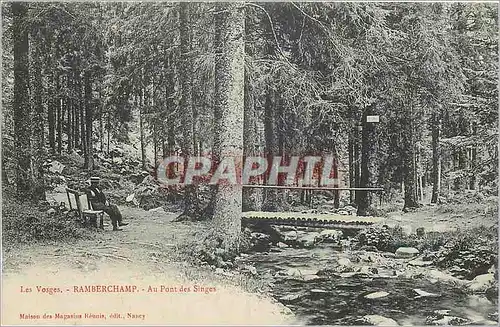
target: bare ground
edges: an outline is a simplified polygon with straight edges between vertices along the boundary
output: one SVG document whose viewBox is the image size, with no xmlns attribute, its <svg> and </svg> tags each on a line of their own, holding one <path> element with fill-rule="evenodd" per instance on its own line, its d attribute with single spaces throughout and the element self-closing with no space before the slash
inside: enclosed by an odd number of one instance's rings
<svg viewBox="0 0 500 327">
<path fill-rule="evenodd" d="M 120 207 L 126 221 L 131 223 L 120 232 L 113 232 L 109 225 L 93 239 L 76 241 L 71 244 L 54 244 L 23 246 L 3 254 L 2 307 L 2 324 L 172 324 L 176 325 L 211 324 L 238 324 L 267 325 L 294 324 L 295 320 L 287 308 L 265 296 L 259 290 L 259 284 L 252 284 L 248 276 L 240 275 L 230 278 L 218 275 L 207 267 L 194 267 L 185 262 L 179 254 L 178 247 L 185 239 L 192 238 L 194 232 L 203 229 L 204 224 L 170 223 L 177 215 L 162 211 L 152 212 L 126 207 Z M 137 285 L 138 289 L 136 293 L 74 293 L 74 287 L 84 285 Z M 105 318 L 55 318 L 55 313 L 84 315 L 86 313 L 103 314 Z M 36 286 L 60 288 L 61 293 L 50 294 L 39 292 Z M 162 284 L 165 288 L 176 288 L 177 292 L 148 292 L 149 286 L 161 289 Z M 35 319 L 19 319 L 21 313 L 40 316 Z M 195 292 L 203 287 L 207 289 L 214 288 L 209 292 Z M 21 292 L 21 287 L 25 290 L 31 287 L 32 293 Z M 51 314 L 52 318 L 44 319 L 44 314 Z M 120 315 L 112 318 L 114 312 Z M 181 292 L 181 288 L 190 290 Z"/>
</svg>

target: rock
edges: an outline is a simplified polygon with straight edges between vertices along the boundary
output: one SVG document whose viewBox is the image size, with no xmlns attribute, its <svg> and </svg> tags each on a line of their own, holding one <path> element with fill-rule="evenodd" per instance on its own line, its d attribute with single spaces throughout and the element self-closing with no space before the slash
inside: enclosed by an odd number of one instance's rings
<svg viewBox="0 0 500 327">
<path fill-rule="evenodd" d="M 349 215 L 349 212 L 344 210 L 339 210 L 337 213 L 341 215 Z"/>
<path fill-rule="evenodd" d="M 494 312 L 496 313 L 489 314 L 488 317 L 490 319 L 496 321 L 498 321 L 498 312 Z"/>
<path fill-rule="evenodd" d="M 55 160 L 48 164 L 48 171 L 54 174 L 61 174 L 63 171 L 65 167 L 65 165 L 64 165 L 59 162 Z"/>
<path fill-rule="evenodd" d="M 484 292 L 490 287 L 494 284 L 495 281 L 494 274 L 490 273 L 487 274 L 479 275 L 474 278 L 468 285 L 469 289 L 474 292 Z"/>
<path fill-rule="evenodd" d="M 341 238 L 343 236 L 343 232 L 339 230 L 327 229 L 329 230 L 324 230 L 319 234 L 318 239 L 319 240 L 323 242 L 338 242 Z"/>
<path fill-rule="evenodd" d="M 299 244 L 306 248 L 310 248 L 314 246 L 316 243 L 319 233 L 317 232 L 310 232 L 312 233 L 308 233 L 298 239 Z"/>
<path fill-rule="evenodd" d="M 449 315 L 449 314 L 451 310 L 447 309 L 443 309 L 445 310 L 435 310 L 434 313 L 435 314 L 439 316 L 442 316 Z"/>
<path fill-rule="evenodd" d="M 302 274 L 300 270 L 296 268 L 291 268 L 286 271 L 286 275 L 292 277 L 302 277 Z"/>
<path fill-rule="evenodd" d="M 415 259 L 415 260 L 410 261 L 409 260 L 408 265 L 422 267 L 427 267 L 433 265 L 433 262 L 431 261 L 423 261 L 419 259 Z"/>
<path fill-rule="evenodd" d="M 378 274 L 378 272 L 377 268 L 373 267 L 366 266 L 362 266 L 359 271 L 359 273 L 370 275 L 374 274 Z"/>
<path fill-rule="evenodd" d="M 280 313 L 285 314 L 283 315 L 288 315 L 292 316 L 294 315 L 290 308 L 289 308 L 282 304 L 278 302 L 277 305 L 280 309 Z"/>
<path fill-rule="evenodd" d="M 164 207 L 156 207 L 158 208 L 149 209 L 148 212 L 159 212 L 164 211 L 163 208 Z"/>
<path fill-rule="evenodd" d="M 441 296 L 439 294 L 431 293 L 424 291 L 420 289 L 414 289 L 412 290 L 418 294 L 415 298 L 430 297 L 437 297 Z"/>
<path fill-rule="evenodd" d="M 375 246 L 369 245 L 365 245 L 360 248 L 361 251 L 374 252 L 378 252 L 378 250 Z"/>
<path fill-rule="evenodd" d="M 317 275 L 313 274 L 308 274 L 310 275 L 304 275 L 303 278 L 304 281 L 311 281 L 321 279 L 321 277 Z"/>
<path fill-rule="evenodd" d="M 126 197 L 126 202 L 132 202 L 134 200 L 135 194 L 131 194 Z"/>
<path fill-rule="evenodd" d="M 397 249 L 395 253 L 396 258 L 410 258 L 415 256 L 419 254 L 419 253 L 418 249 L 411 247 L 401 247 Z"/>
<path fill-rule="evenodd" d="M 297 231 L 290 231 L 283 234 L 284 238 L 284 241 L 295 241 L 299 238 L 298 237 Z"/>
<path fill-rule="evenodd" d="M 330 293 L 330 292 L 327 291 L 322 289 L 311 289 L 310 292 L 311 296 L 315 298 L 324 297 L 326 295 Z"/>
<path fill-rule="evenodd" d="M 469 323 L 470 322 L 466 319 L 460 317 L 448 316 L 444 316 L 443 318 L 436 320 L 431 320 L 427 322 L 433 325 L 464 325 Z"/>
<path fill-rule="evenodd" d="M 123 164 L 123 159 L 119 157 L 114 157 L 116 158 L 113 158 L 112 162 L 115 164 L 119 165 Z"/>
<path fill-rule="evenodd" d="M 300 294 L 289 294 L 291 295 L 287 295 L 280 298 L 279 301 L 285 303 L 293 303 L 300 299 L 303 296 Z"/>
<path fill-rule="evenodd" d="M 253 275 L 257 275 L 257 269 L 253 266 L 249 265 L 245 265 L 244 268 L 245 270 L 249 272 Z"/>
<path fill-rule="evenodd" d="M 280 242 L 278 242 L 277 246 L 280 248 L 286 248 L 289 246 L 287 244 Z"/>
<path fill-rule="evenodd" d="M 341 209 L 345 211 L 346 211 L 351 215 L 352 215 L 356 214 L 357 210 L 357 209 L 352 206 L 346 206 Z"/>
<path fill-rule="evenodd" d="M 348 266 L 352 265 L 351 261 L 347 258 L 342 258 L 338 260 L 337 263 L 342 266 Z"/>
<path fill-rule="evenodd" d="M 369 299 L 376 299 L 385 297 L 390 294 L 389 293 L 384 291 L 378 291 L 380 292 L 376 292 L 365 295 L 364 298 Z"/>
<path fill-rule="evenodd" d="M 250 234 L 250 241 L 252 245 L 252 250 L 259 252 L 264 252 L 269 250 L 271 246 L 271 236 L 266 234 L 257 232 L 254 232 Z"/>
<path fill-rule="evenodd" d="M 48 209 L 46 213 L 49 215 L 55 214 L 56 212 L 57 211 L 53 208 L 49 208 L 51 209 Z"/>
<path fill-rule="evenodd" d="M 367 315 L 363 317 L 364 322 L 370 324 L 370 325 L 381 326 L 398 326 L 398 324 L 395 320 L 378 315 Z"/>
</svg>

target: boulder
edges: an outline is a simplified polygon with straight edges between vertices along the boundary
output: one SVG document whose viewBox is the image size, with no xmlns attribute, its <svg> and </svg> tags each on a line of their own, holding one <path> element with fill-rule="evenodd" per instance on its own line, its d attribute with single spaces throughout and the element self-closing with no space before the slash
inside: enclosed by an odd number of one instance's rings
<svg viewBox="0 0 500 327">
<path fill-rule="evenodd" d="M 370 275 L 374 275 L 378 274 L 378 269 L 374 267 L 366 266 L 362 266 L 359 271 L 359 273 L 364 274 Z"/>
<path fill-rule="evenodd" d="M 419 259 L 415 259 L 415 260 L 410 261 L 409 260 L 408 265 L 420 267 L 427 267 L 433 265 L 433 262 L 431 261 L 424 261 Z"/>
<path fill-rule="evenodd" d="M 279 299 L 280 302 L 287 303 L 293 303 L 299 300 L 302 296 L 302 294 L 291 294 L 284 296 L 280 298 Z"/>
<path fill-rule="evenodd" d="M 378 291 L 380 292 L 376 292 L 365 295 L 364 298 L 369 299 L 376 299 L 385 297 L 390 294 L 389 293 L 384 291 Z"/>
<path fill-rule="evenodd" d="M 364 323 L 377 326 L 398 326 L 398 323 L 394 320 L 390 318 L 385 317 L 378 315 L 365 315 L 363 318 Z"/>
<path fill-rule="evenodd" d="M 419 250 L 415 248 L 411 247 L 401 247 L 397 249 L 395 253 L 396 258 L 411 258 L 419 254 Z"/>
<path fill-rule="evenodd" d="M 464 318 L 452 316 L 445 316 L 441 318 L 434 320 L 428 320 L 427 323 L 433 325 L 447 325 L 445 326 L 454 325 L 465 325 L 469 323 L 469 320 L 468 320 Z"/>
<path fill-rule="evenodd" d="M 284 241 L 296 241 L 298 239 L 298 235 L 297 231 L 291 231 L 284 233 L 283 236 Z"/>
<path fill-rule="evenodd" d="M 47 214 L 50 215 L 57 213 L 55 212 L 57 211 L 53 208 L 51 208 L 47 210 Z"/>
<path fill-rule="evenodd" d="M 474 292 L 484 292 L 493 285 L 495 281 L 494 275 L 493 273 L 489 273 L 487 274 L 479 275 L 474 278 L 468 285 L 469 289 Z"/>
<path fill-rule="evenodd" d="M 318 232 L 313 232 L 309 233 L 306 233 L 306 234 L 302 236 L 297 240 L 299 244 L 306 248 L 310 248 L 314 246 L 316 244 L 319 234 Z"/>
<path fill-rule="evenodd" d="M 339 230 L 327 229 L 329 230 L 324 230 L 319 234 L 318 239 L 320 241 L 328 243 L 329 242 L 336 242 L 340 241 L 341 237 L 343 236 L 343 232 Z"/>
</svg>

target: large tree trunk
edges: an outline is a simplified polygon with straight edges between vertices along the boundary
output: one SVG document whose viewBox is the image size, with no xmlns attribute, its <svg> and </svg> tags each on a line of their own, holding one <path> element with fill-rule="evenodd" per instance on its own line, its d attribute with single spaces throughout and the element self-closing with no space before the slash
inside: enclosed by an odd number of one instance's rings
<svg viewBox="0 0 500 327">
<path fill-rule="evenodd" d="M 441 126 L 440 113 L 435 110 L 439 109 L 435 109 L 432 116 L 432 128 L 431 126 L 432 134 L 432 182 L 433 186 L 432 191 L 431 203 L 438 203 L 440 194 L 441 174 L 441 165 L 440 140 L 440 136 Z"/>
<path fill-rule="evenodd" d="M 191 43 L 190 12 L 191 3 L 187 2 L 181 2 L 179 10 L 180 34 L 180 45 L 181 57 L 179 69 L 179 75 L 181 82 L 181 90 L 180 109 L 182 117 L 183 127 L 182 131 L 183 139 L 181 147 L 183 157 L 187 160 L 191 156 L 195 155 L 195 145 L 194 132 L 195 120 L 193 107 L 192 90 L 192 78 L 193 72 L 192 68 Z M 184 220 L 197 220 L 201 218 L 200 204 L 198 198 L 196 185 L 192 183 L 184 186 L 184 212 L 175 220 L 179 221 Z"/>
<path fill-rule="evenodd" d="M 45 192 L 43 170 L 43 164 L 45 157 L 44 117 L 43 94 L 44 93 L 42 81 L 42 61 L 41 63 L 42 53 L 41 48 L 43 42 L 39 31 L 34 33 L 33 40 L 33 71 L 33 98 L 34 112 L 32 124 L 33 128 L 33 160 L 33 174 L 32 197 L 35 200 L 45 200 Z"/>
<path fill-rule="evenodd" d="M 415 135 L 413 113 L 413 108 L 414 104 L 410 98 L 408 109 L 410 112 L 403 112 L 404 120 L 403 124 L 404 128 L 403 135 L 403 159 L 404 189 L 404 206 L 403 210 L 406 211 L 413 208 L 417 208 L 418 206 L 416 187 L 416 162 L 415 158 L 416 154 L 415 147 Z"/>
<path fill-rule="evenodd" d="M 22 2 L 12 2 L 13 24 L 14 58 L 14 100 L 13 105 L 14 113 L 13 117 L 14 121 L 14 131 L 17 167 L 16 168 L 16 183 L 18 196 L 30 198 L 32 187 L 32 158 L 30 149 L 31 131 L 31 115 L 29 95 L 28 44 L 28 34 L 26 25 L 27 15 L 27 4 Z"/>
<path fill-rule="evenodd" d="M 245 36 L 244 5 L 240 3 L 217 3 L 215 48 L 216 46 L 215 87 L 215 106 L 216 128 L 214 150 L 218 159 L 228 156 L 241 159 L 243 155 L 244 100 L 244 72 L 245 50 L 244 46 Z M 221 247 L 230 252 L 239 251 L 241 228 L 242 196 L 242 189 L 241 184 L 220 184 L 215 195 L 214 212 L 214 224 L 215 232 L 222 242 Z"/>
<path fill-rule="evenodd" d="M 375 123 L 371 122 L 367 122 L 367 115 L 376 115 L 376 109 L 374 103 L 365 110 L 363 117 L 362 130 L 361 159 L 361 167 L 360 186 L 358 187 L 364 188 L 377 187 L 378 161 L 377 155 L 378 149 L 378 138 Z M 356 200 L 358 205 L 357 214 L 359 216 L 366 216 L 371 215 L 374 213 L 372 205 L 373 193 L 368 191 L 358 191 Z"/>
</svg>

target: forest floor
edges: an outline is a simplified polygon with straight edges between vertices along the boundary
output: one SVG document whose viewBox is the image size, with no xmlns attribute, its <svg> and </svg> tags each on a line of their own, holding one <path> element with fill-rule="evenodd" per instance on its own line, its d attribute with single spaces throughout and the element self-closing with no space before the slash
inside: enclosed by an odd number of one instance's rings
<svg viewBox="0 0 500 327">
<path fill-rule="evenodd" d="M 110 323 L 110 314 L 121 313 L 120 320 L 114 319 L 114 323 L 125 324 L 241 324 L 269 325 L 294 324 L 293 316 L 288 309 L 259 292 L 259 282 L 252 283 L 247 276 L 228 277 L 217 275 L 210 269 L 190 265 L 179 257 L 178 247 L 195 232 L 204 229 L 203 223 L 170 223 L 177 214 L 138 209 L 120 206 L 125 219 L 130 225 L 123 227 L 123 231 L 113 232 L 109 225 L 91 239 L 75 241 L 71 243 L 50 243 L 43 245 L 25 245 L 11 249 L 3 255 L 3 292 L 8 295 L 8 301 L 2 300 L 3 324 L 55 323 L 60 324 L 72 324 L 76 323 L 95 324 Z M 72 287 L 83 285 L 107 285 L 111 283 L 123 285 L 137 285 L 139 289 L 136 294 L 118 293 L 74 293 Z M 105 315 L 106 319 L 43 319 L 43 313 L 79 314 L 90 313 Z M 37 292 L 36 286 L 61 288 L 62 292 L 51 295 Z M 148 292 L 149 285 L 161 291 L 161 286 L 168 288 L 177 287 L 177 292 Z M 31 320 L 20 320 L 19 313 L 41 315 L 41 319 Z M 33 289 L 33 293 L 21 293 L 21 287 Z M 200 291 L 201 287 L 212 290 L 207 293 Z M 134 314 L 136 318 L 127 318 L 128 313 Z M 189 291 L 180 292 L 180 288 L 189 288 Z"/>
</svg>

